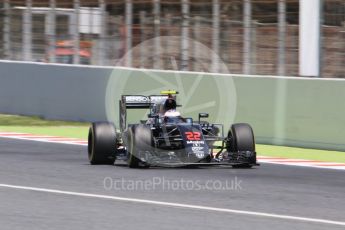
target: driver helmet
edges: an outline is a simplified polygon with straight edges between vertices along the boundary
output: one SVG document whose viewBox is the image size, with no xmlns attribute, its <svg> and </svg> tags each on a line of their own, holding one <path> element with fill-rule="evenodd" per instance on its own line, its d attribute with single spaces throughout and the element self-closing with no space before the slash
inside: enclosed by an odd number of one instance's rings
<svg viewBox="0 0 345 230">
<path fill-rule="evenodd" d="M 176 102 L 173 98 L 170 98 L 166 99 L 166 100 L 164 104 L 164 110 L 167 111 L 172 110 L 176 110 L 177 104 L 176 106 Z"/>
<path fill-rule="evenodd" d="M 166 117 L 177 117 L 182 115 L 177 111 L 176 110 L 177 105 L 175 100 L 172 98 L 167 98 L 165 102 L 163 107 L 165 112 L 164 115 Z"/>
</svg>

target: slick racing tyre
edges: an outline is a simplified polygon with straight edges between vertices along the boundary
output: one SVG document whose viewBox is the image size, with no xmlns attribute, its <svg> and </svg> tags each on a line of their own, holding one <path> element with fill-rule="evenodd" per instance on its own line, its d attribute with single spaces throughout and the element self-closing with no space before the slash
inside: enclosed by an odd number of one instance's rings
<svg viewBox="0 0 345 230">
<path fill-rule="evenodd" d="M 235 165 L 234 167 L 238 167 L 247 168 L 253 167 L 249 164 L 256 164 L 255 143 L 254 134 L 252 129 L 250 125 L 245 123 L 237 123 L 239 124 L 234 124 L 231 126 L 231 130 L 229 131 L 228 138 L 230 135 L 230 139 L 232 139 L 232 142 L 228 144 L 228 148 L 227 146 L 229 152 L 241 152 L 248 151 L 253 153 L 255 154 L 248 159 L 248 164 Z"/>
<path fill-rule="evenodd" d="M 245 123 L 240 123 L 238 124 L 233 124 L 231 128 L 232 133 L 233 135 L 233 139 L 234 147 L 235 151 L 250 151 L 254 152 L 255 150 L 255 143 L 253 131 L 250 125 Z"/>
<path fill-rule="evenodd" d="M 101 164 L 106 164 L 110 165 L 114 164 L 115 160 L 116 144 L 116 131 L 114 123 L 102 122 L 98 123 L 93 123 L 89 129 L 88 142 L 88 156 L 90 164 L 94 165 Z"/>
<path fill-rule="evenodd" d="M 151 151 L 152 149 L 152 136 L 150 127 L 140 124 L 141 125 L 136 125 L 132 126 L 129 130 L 128 137 L 128 166 L 131 168 L 137 168 L 142 167 L 146 168 L 149 167 L 149 164 L 140 160 L 140 156 L 141 152 L 146 151 Z"/>
</svg>

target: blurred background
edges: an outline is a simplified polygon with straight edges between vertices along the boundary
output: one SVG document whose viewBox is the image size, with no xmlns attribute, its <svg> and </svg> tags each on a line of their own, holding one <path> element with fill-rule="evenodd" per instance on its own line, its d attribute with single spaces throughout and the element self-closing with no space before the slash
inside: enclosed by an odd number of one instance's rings
<svg viewBox="0 0 345 230">
<path fill-rule="evenodd" d="M 170 46 L 177 51 L 176 60 L 178 69 L 192 71 L 206 71 L 211 68 L 213 72 L 223 72 L 218 62 L 225 63 L 230 73 L 239 74 L 273 75 L 286 76 L 299 76 L 299 0 L 105 0 L 2 0 L 0 4 L 0 59 L 9 60 L 108 66 L 123 66 L 154 69 L 174 69 L 169 60 L 170 57 L 159 56 L 158 49 Z M 320 46 L 321 60 L 321 77 L 345 78 L 345 0 L 323 0 L 321 33 L 322 41 Z M 197 49 L 185 42 L 186 38 L 197 41 L 217 52 L 220 58 L 206 61 L 212 68 L 201 67 L 191 56 L 197 56 Z M 158 38 L 153 46 L 137 50 L 124 61 L 122 59 L 125 53 L 142 42 L 161 36 L 181 36 L 181 44 L 165 42 L 162 44 Z M 154 61 L 157 56 L 160 61 Z"/>
</svg>

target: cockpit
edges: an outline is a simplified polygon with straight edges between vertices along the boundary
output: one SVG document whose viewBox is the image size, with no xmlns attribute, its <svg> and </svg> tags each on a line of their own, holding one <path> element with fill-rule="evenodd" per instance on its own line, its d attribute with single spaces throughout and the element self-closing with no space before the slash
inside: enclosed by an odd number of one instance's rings
<svg viewBox="0 0 345 230">
<path fill-rule="evenodd" d="M 171 124 L 186 123 L 186 119 L 180 116 L 164 116 L 162 119 L 162 123 Z"/>
</svg>

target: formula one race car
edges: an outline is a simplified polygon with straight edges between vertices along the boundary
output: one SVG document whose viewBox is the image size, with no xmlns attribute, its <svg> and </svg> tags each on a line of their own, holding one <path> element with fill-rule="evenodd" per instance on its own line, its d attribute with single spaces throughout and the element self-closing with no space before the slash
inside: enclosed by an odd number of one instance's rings
<svg viewBox="0 0 345 230">
<path fill-rule="evenodd" d="M 241 123 L 232 125 L 225 137 L 222 124 L 212 124 L 200 119 L 209 117 L 207 113 L 200 113 L 196 122 L 191 118 L 183 118 L 176 109 L 176 91 L 162 91 L 160 95 L 143 96 L 141 95 L 122 95 L 120 102 L 120 129 L 118 134 L 114 123 L 106 122 L 93 123 L 89 129 L 88 142 L 88 156 L 90 164 L 114 164 L 115 160 L 125 160 L 130 168 L 157 166 L 175 167 L 184 166 L 225 165 L 248 168 L 257 165 L 256 158 L 254 135 L 252 129 L 249 124 Z M 135 124 L 127 124 L 127 109 L 149 109 L 148 120 L 143 120 Z"/>
</svg>

